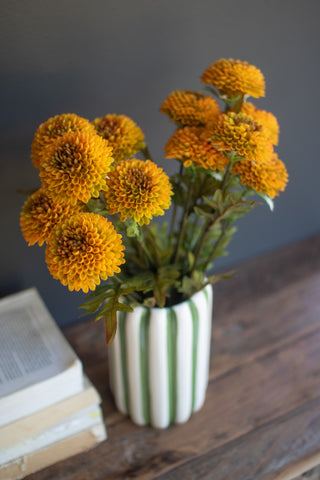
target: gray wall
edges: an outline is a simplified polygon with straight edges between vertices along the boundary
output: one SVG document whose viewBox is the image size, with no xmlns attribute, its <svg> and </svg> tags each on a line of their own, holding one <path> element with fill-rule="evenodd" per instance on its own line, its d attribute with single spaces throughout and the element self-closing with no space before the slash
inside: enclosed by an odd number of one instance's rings
<svg viewBox="0 0 320 480">
<path fill-rule="evenodd" d="M 222 57 L 246 60 L 260 68 L 266 76 L 267 96 L 258 103 L 260 107 L 272 111 L 278 118 L 281 128 L 279 157 L 285 161 L 290 175 L 290 183 L 285 193 L 277 199 L 274 214 L 262 205 L 240 222 L 238 233 L 230 246 L 230 255 L 217 266 L 226 266 L 280 247 L 305 237 L 319 233 L 320 227 L 318 192 L 320 174 L 319 149 L 319 33 L 320 3 L 315 0 L 92 0 L 0 0 L 0 11 L 1 181 L 1 251 L 0 288 L 2 294 L 36 285 L 58 322 L 63 325 L 77 320 L 77 306 L 83 295 L 69 292 L 50 276 L 46 269 L 43 248 L 26 246 L 19 229 L 19 215 L 24 199 L 16 193 L 16 188 L 30 188 L 39 185 L 36 171 L 32 168 L 29 153 L 34 131 L 41 122 L 58 113 L 73 112 L 90 119 L 109 113 L 124 113 L 133 118 L 144 130 L 151 150 L 161 165 L 171 169 L 171 162 L 162 160 L 164 143 L 173 130 L 166 117 L 158 112 L 161 102 L 174 89 L 201 89 L 199 76 L 207 65 Z"/>
</svg>

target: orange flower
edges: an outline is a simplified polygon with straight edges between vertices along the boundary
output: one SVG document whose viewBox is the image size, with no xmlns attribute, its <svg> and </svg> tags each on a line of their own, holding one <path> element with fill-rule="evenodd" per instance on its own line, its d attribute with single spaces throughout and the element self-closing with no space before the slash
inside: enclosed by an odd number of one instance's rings
<svg viewBox="0 0 320 480">
<path fill-rule="evenodd" d="M 252 117 L 265 131 L 269 139 L 273 145 L 278 145 L 279 133 L 279 126 L 278 122 L 276 118 L 272 113 L 262 110 L 257 109 L 251 102 L 247 102 L 242 104 L 241 112 Z"/>
<path fill-rule="evenodd" d="M 221 94 L 229 96 L 237 96 L 247 94 L 257 98 L 265 95 L 265 84 L 264 77 L 261 71 L 254 66 L 239 60 L 227 59 L 221 59 L 210 65 L 204 72 L 201 77 L 202 82 L 208 84 L 215 86 L 219 90 Z"/>
<path fill-rule="evenodd" d="M 113 160 L 111 147 L 109 147 L 108 142 L 94 132 L 90 134 L 79 131 L 67 133 L 57 139 L 55 144 L 48 146 L 42 159 L 40 165 L 40 177 L 51 198 L 58 203 L 75 204 L 79 201 L 86 203 L 90 200 L 91 196 L 98 197 L 100 190 L 105 188 L 105 179 Z"/>
<path fill-rule="evenodd" d="M 233 164 L 232 173 L 240 175 L 241 182 L 243 185 L 247 185 L 260 193 L 264 193 L 273 199 L 280 191 L 284 191 L 288 180 L 288 174 L 284 163 L 279 159 L 275 153 L 274 153 L 270 161 L 257 163 L 246 160 L 242 160 Z"/>
<path fill-rule="evenodd" d="M 215 170 L 223 170 L 228 165 L 229 160 L 216 149 L 213 147 L 208 138 L 208 130 L 203 127 L 186 127 L 177 130 L 167 143 L 165 149 L 166 158 L 174 158 L 183 162 L 185 167 L 188 167 L 192 164 L 208 169 Z"/>
<path fill-rule="evenodd" d="M 128 117 L 123 115 L 109 114 L 104 117 L 95 119 L 93 123 L 98 134 L 108 140 L 109 144 L 113 149 L 113 156 L 116 161 L 131 157 L 143 148 L 145 147 L 144 138 L 144 134 L 134 121 Z"/>
<path fill-rule="evenodd" d="M 89 132 L 94 132 L 94 128 L 89 121 L 74 114 L 61 114 L 54 117 L 50 118 L 45 122 L 40 125 L 35 134 L 31 149 L 31 155 L 33 163 L 36 168 L 39 168 L 41 160 L 47 147 L 56 141 L 56 139 L 68 132 L 80 131 Z"/>
<path fill-rule="evenodd" d="M 263 161 L 268 160 L 272 157 L 273 148 L 271 143 L 261 126 L 256 123 L 250 116 L 240 113 L 229 112 L 219 116 L 212 129 L 211 143 L 220 151 L 236 151 L 238 155 L 244 157 L 249 160 L 256 161 Z"/>
<path fill-rule="evenodd" d="M 83 290 L 86 294 L 89 290 L 94 290 L 96 286 L 100 284 L 100 279 L 104 280 L 120 272 L 119 266 L 124 263 L 123 245 L 120 235 L 116 232 L 112 223 L 100 215 L 82 212 L 67 218 L 54 229 L 47 241 L 46 254 L 46 262 L 51 275 L 71 290 Z"/>
<path fill-rule="evenodd" d="M 168 115 L 171 120 L 185 126 L 202 126 L 214 122 L 217 116 L 220 112 L 220 109 L 215 99 L 210 96 L 206 96 L 201 93 L 189 91 L 178 90 L 171 93 L 163 103 L 159 111 Z"/>
<path fill-rule="evenodd" d="M 48 197 L 47 193 L 43 189 L 39 189 L 28 198 L 24 204 L 20 217 L 20 224 L 23 236 L 30 246 L 38 242 L 40 247 L 47 239 L 50 234 L 52 229 L 64 219 L 67 216 L 79 211 L 82 207 L 79 205 L 75 206 L 63 205 L 54 203 L 52 199 Z"/>
<path fill-rule="evenodd" d="M 117 213 L 121 215 L 121 221 L 125 221 L 127 217 L 134 219 L 140 225 L 149 224 L 152 217 L 164 214 L 164 209 L 169 208 L 171 202 L 170 198 L 172 194 L 171 185 L 168 177 L 164 172 L 162 168 L 157 167 L 157 165 L 149 160 L 145 161 L 137 159 L 131 159 L 116 163 L 113 171 L 108 175 L 107 184 L 107 189 L 104 193 L 106 199 L 108 211 L 112 214 Z"/>
</svg>

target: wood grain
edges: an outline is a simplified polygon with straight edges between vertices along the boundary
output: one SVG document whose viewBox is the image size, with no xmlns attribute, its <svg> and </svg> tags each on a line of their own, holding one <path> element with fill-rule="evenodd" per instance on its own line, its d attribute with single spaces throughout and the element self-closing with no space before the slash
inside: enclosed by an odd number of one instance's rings
<svg viewBox="0 0 320 480">
<path fill-rule="evenodd" d="M 107 351 L 102 323 L 85 322 L 67 329 L 65 334 L 83 361 L 85 371 L 102 395 L 104 415 L 108 431 L 108 440 L 85 454 L 64 461 L 30 476 L 30 480 L 58 479 L 69 480 L 98 480 L 135 478 L 142 479 L 225 479 L 249 480 L 294 479 L 320 462 L 320 236 L 288 247 L 278 252 L 241 265 L 238 276 L 215 287 L 215 297 L 212 358 L 208 391 L 204 407 L 185 424 L 162 431 L 136 426 L 127 418 L 116 411 L 108 385 Z"/>
</svg>

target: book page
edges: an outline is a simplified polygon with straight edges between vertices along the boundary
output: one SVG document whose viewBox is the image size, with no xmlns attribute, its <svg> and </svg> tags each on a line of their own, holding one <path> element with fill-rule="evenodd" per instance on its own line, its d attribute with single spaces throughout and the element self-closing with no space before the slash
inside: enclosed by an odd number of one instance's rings
<svg viewBox="0 0 320 480">
<path fill-rule="evenodd" d="M 12 295 L 0 301 L 0 398 L 23 388 L 39 382 L 60 373 L 72 365 L 77 357 L 65 339 L 49 313 L 36 290 L 31 289 L 18 294 Z"/>
</svg>

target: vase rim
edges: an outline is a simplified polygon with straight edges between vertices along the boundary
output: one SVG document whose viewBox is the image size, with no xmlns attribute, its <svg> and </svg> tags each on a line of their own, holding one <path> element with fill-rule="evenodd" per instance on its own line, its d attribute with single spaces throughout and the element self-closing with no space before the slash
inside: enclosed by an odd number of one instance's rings
<svg viewBox="0 0 320 480">
<path fill-rule="evenodd" d="M 183 305 L 184 303 L 188 303 L 191 300 L 193 300 L 204 291 L 208 289 L 212 289 L 213 285 L 210 283 L 204 287 L 200 290 L 196 292 L 187 299 L 167 307 L 160 307 L 156 306 L 154 307 L 150 307 L 139 305 L 133 308 L 137 309 L 142 308 L 140 309 L 153 310 L 159 310 L 164 311 L 162 310 L 167 310 Z"/>
</svg>

